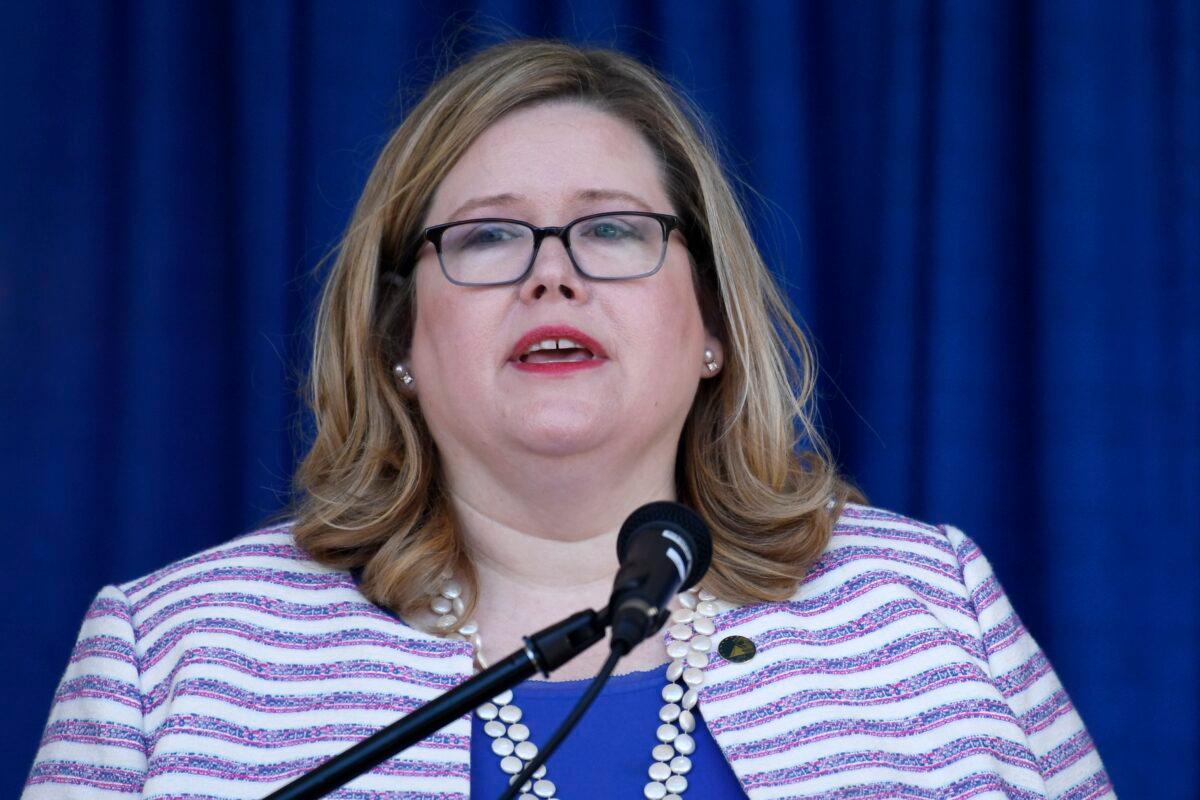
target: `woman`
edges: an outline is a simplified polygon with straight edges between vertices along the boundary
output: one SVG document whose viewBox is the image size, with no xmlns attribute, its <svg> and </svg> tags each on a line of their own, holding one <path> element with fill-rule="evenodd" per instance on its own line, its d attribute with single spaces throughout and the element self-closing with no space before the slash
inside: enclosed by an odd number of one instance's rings
<svg viewBox="0 0 1200 800">
<path fill-rule="evenodd" d="M 970 539 L 952 527 L 934 527 L 871 507 L 836 471 L 809 414 L 815 371 L 804 339 L 768 276 L 696 116 L 651 71 L 620 54 L 534 40 L 486 50 L 437 83 L 392 137 L 378 160 L 341 246 L 318 315 L 310 397 L 318 432 L 297 477 L 300 499 L 289 523 L 253 533 L 129 584 L 102 590 L 86 620 L 29 781 L 26 797 L 261 797 L 520 646 L 520 637 L 579 609 L 605 605 L 616 566 L 614 537 L 627 513 L 650 500 L 678 500 L 695 508 L 713 529 L 715 560 L 699 591 L 679 597 L 670 629 L 634 648 L 581 726 L 529 789 L 540 797 L 1099 797 L 1112 789 L 1081 720 Z M 543 682 L 530 682 L 348 785 L 344 797 L 497 797 L 598 670 L 605 648 L 594 648 Z"/>
</svg>

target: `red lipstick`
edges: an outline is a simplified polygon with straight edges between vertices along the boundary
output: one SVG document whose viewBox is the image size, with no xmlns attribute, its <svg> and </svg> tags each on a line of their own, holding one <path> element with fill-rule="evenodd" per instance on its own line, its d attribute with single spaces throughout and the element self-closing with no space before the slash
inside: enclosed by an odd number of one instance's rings
<svg viewBox="0 0 1200 800">
<path fill-rule="evenodd" d="M 561 375 L 599 367 L 607 361 L 607 355 L 602 346 L 593 339 L 577 329 L 569 326 L 554 325 L 538 327 L 529 331 L 519 339 L 510 354 L 510 363 L 517 369 L 523 372 L 544 375 Z M 591 353 L 591 357 L 582 360 L 572 361 L 532 362 L 522 361 L 521 358 L 531 346 L 549 339 L 569 339 L 578 344 Z"/>
</svg>

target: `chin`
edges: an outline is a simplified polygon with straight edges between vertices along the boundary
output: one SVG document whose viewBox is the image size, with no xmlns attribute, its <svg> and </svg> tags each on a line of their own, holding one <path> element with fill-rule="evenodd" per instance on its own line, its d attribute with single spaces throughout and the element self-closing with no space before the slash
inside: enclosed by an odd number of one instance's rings
<svg viewBox="0 0 1200 800">
<path fill-rule="evenodd" d="M 541 408 L 531 410 L 522 415 L 520 429 L 514 432 L 514 437 L 522 447 L 531 452 L 546 456 L 566 456 L 586 452 L 599 446 L 611 437 L 614 427 L 612 415 L 600 415 L 597 409 L 586 409 L 557 408 L 551 409 Z"/>
</svg>

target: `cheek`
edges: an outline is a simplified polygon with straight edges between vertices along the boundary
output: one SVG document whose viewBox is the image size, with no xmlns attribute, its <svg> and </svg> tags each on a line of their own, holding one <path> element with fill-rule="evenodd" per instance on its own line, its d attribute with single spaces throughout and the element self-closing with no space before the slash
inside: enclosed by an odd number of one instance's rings
<svg viewBox="0 0 1200 800">
<path fill-rule="evenodd" d="M 418 284 L 418 292 L 412 351 L 413 366 L 419 377 L 424 376 L 426 387 L 446 383 L 454 384 L 467 380 L 479 370 L 466 368 L 477 363 L 484 356 L 489 338 L 480 321 L 487 317 L 467 293 L 442 291 L 442 287 L 424 287 Z"/>
<path fill-rule="evenodd" d="M 666 303 L 667 307 L 664 311 L 674 328 L 674 332 L 679 347 L 688 350 L 684 355 L 689 359 L 693 356 L 699 359 L 699 354 L 690 352 L 702 346 L 704 338 L 704 327 L 691 272 L 690 265 L 680 265 L 680 269 L 672 276 L 671 296 Z"/>
<path fill-rule="evenodd" d="M 669 374 L 674 380 L 687 384 L 697 373 L 693 366 L 702 359 L 704 328 L 688 271 L 681 275 L 671 275 L 669 282 L 664 284 L 661 291 L 645 297 L 635 306 L 640 334 L 640 349 L 646 355 L 643 369 L 659 380 Z"/>
</svg>

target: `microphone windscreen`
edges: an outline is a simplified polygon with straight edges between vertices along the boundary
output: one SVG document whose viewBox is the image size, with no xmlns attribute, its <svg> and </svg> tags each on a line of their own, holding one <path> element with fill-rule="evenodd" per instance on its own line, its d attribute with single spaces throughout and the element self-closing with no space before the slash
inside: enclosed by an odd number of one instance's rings
<svg viewBox="0 0 1200 800">
<path fill-rule="evenodd" d="M 688 507 L 678 503 L 666 501 L 657 501 L 639 507 L 627 518 L 618 535 L 617 546 L 618 559 L 623 564 L 634 534 L 646 528 L 657 532 L 667 528 L 678 534 L 688 542 L 693 556 L 692 568 L 679 591 L 684 591 L 699 582 L 710 566 L 712 553 L 712 539 L 708 526 L 701 517 Z"/>
</svg>

